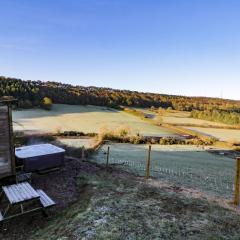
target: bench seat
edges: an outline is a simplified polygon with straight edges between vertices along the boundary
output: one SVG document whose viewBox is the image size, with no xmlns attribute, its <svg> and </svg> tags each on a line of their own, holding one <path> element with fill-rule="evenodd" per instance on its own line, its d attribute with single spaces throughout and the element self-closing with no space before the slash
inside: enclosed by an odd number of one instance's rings
<svg viewBox="0 0 240 240">
<path fill-rule="evenodd" d="M 40 201 L 44 208 L 46 208 L 56 205 L 56 204 L 43 190 L 39 189 L 35 191 L 37 191 L 37 192 L 40 196 Z"/>
</svg>

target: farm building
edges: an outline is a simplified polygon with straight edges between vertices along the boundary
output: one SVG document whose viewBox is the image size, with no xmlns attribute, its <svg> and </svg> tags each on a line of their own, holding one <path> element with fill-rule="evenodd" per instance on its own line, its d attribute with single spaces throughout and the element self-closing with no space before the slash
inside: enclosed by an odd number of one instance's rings
<svg viewBox="0 0 240 240">
<path fill-rule="evenodd" d="M 14 151 L 13 147 L 12 130 L 12 118 L 11 107 L 7 106 L 1 106 L 0 104 L 0 179 L 11 176 L 15 175 L 15 166 Z"/>
</svg>

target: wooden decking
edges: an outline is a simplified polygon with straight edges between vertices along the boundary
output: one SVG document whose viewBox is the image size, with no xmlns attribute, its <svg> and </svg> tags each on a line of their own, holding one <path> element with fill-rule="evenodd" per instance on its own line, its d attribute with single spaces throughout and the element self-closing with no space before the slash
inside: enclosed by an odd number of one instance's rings
<svg viewBox="0 0 240 240">
<path fill-rule="evenodd" d="M 12 175 L 13 170 L 12 165 L 12 158 L 13 160 L 12 151 L 11 138 L 10 133 L 12 129 L 11 128 L 11 122 L 10 114 L 9 110 L 7 106 L 1 106 L 0 109 L 0 178 Z"/>
</svg>

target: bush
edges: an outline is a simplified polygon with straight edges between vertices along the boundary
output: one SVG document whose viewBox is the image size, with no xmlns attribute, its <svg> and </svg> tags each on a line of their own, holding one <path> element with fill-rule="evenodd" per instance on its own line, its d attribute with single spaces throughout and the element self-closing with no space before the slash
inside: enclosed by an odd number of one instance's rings
<svg viewBox="0 0 240 240">
<path fill-rule="evenodd" d="M 61 132 L 61 131 L 57 129 L 55 136 L 56 134 L 56 136 L 69 137 L 79 137 L 83 136 L 94 137 L 98 134 L 94 133 L 87 133 L 75 131 L 67 131 Z"/>
<path fill-rule="evenodd" d="M 48 97 L 44 97 L 42 101 L 42 104 L 41 104 L 44 109 L 47 110 L 51 110 L 52 107 L 52 103 L 53 104 L 51 99 Z"/>
</svg>

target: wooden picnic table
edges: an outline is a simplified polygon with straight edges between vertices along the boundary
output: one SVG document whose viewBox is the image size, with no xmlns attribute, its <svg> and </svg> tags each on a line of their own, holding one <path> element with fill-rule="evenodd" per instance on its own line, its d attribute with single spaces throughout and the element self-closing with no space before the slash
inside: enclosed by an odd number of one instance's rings
<svg viewBox="0 0 240 240">
<path fill-rule="evenodd" d="M 2 191 L 0 196 L 0 200 L 6 199 L 7 203 L 6 207 L 1 211 L 0 212 L 0 222 L 4 220 L 12 218 L 21 215 L 39 210 L 44 210 L 44 209 L 49 207 L 55 205 L 55 203 L 44 191 L 40 189 L 36 190 L 27 182 L 22 182 L 24 183 L 15 184 L 7 186 L 2 186 Z M 20 206 L 20 213 L 10 215 L 8 214 L 10 209 L 14 207 L 15 206 Z M 35 202 L 35 206 L 32 208 L 25 210 L 24 206 L 28 202 Z M 1 205 L 1 200 L 0 203 Z"/>
<path fill-rule="evenodd" d="M 2 187 L 3 191 L 7 197 L 9 202 L 12 204 L 16 204 L 21 203 L 26 201 L 31 200 L 38 198 L 40 198 L 40 196 L 36 190 L 27 182 L 23 183 L 7 186 Z"/>
</svg>

